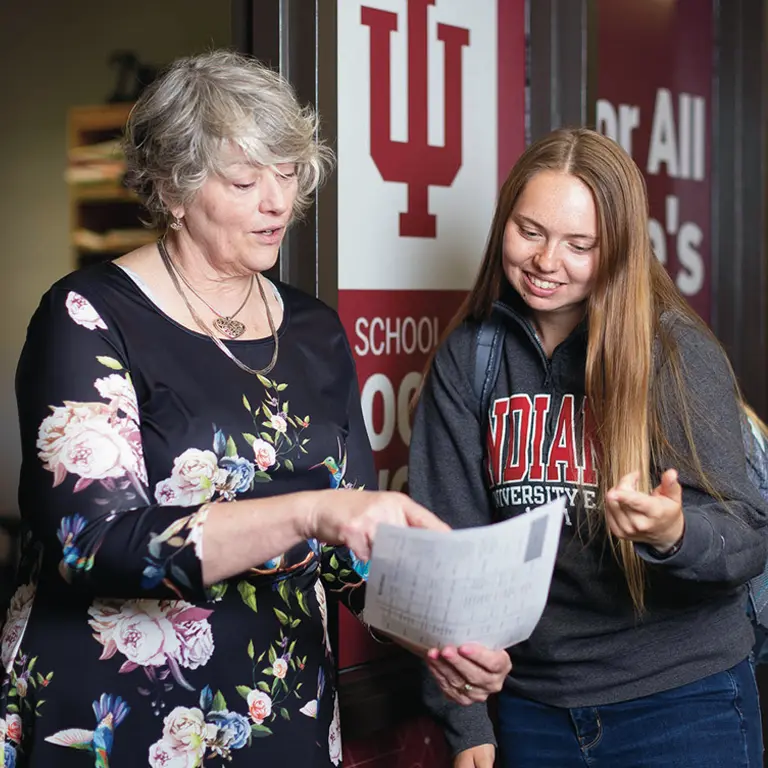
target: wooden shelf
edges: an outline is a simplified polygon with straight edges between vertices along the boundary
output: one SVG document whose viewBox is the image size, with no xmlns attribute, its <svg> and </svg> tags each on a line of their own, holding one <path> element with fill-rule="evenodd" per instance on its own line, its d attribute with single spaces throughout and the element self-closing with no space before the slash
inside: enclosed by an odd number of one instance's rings
<svg viewBox="0 0 768 768">
<path fill-rule="evenodd" d="M 78 106 L 70 108 L 68 114 L 68 148 L 97 143 L 119 135 L 126 122 L 133 104 L 129 103 L 118 103 L 89 106 Z"/>
<path fill-rule="evenodd" d="M 119 254 L 126 252 L 152 242 L 156 239 L 156 233 L 149 229 L 136 227 L 112 230 L 102 233 L 85 230 L 77 230 L 72 233 L 71 245 L 80 251 L 92 253 Z"/>
<path fill-rule="evenodd" d="M 118 185 L 110 183 L 94 183 L 88 184 L 70 185 L 70 195 L 77 201 L 121 201 L 137 203 L 140 202 L 137 196 L 130 190 Z"/>
<path fill-rule="evenodd" d="M 112 256 L 116 257 L 124 254 L 131 250 L 131 248 L 126 246 L 114 247 L 86 247 L 81 245 L 73 244 L 73 248 L 82 253 L 87 254 L 103 254 L 107 256 Z"/>
<path fill-rule="evenodd" d="M 67 128 L 69 167 L 67 172 L 70 206 L 70 242 L 75 267 L 119 256 L 156 237 L 150 232 L 146 238 L 125 238 L 109 243 L 109 233 L 141 229 L 146 214 L 138 197 L 130 190 L 126 189 L 116 177 L 122 173 L 123 164 L 117 140 L 121 135 L 132 107 L 130 103 L 72 107 L 69 111 Z M 72 180 L 95 175 L 94 181 Z M 83 243 L 82 231 L 86 231 L 92 235 Z M 92 148 L 86 152 L 72 151 L 85 147 Z"/>
</svg>

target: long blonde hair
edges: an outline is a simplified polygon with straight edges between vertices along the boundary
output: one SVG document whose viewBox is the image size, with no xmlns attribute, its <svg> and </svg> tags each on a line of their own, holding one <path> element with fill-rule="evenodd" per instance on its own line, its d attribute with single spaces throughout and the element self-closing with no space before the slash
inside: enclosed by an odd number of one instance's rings
<svg viewBox="0 0 768 768">
<path fill-rule="evenodd" d="M 522 190 L 535 174 L 545 170 L 568 173 L 581 180 L 592 192 L 598 219 L 599 252 L 593 289 L 587 301 L 588 338 L 585 383 L 585 391 L 593 421 L 591 437 L 598 456 L 600 505 L 586 512 L 591 530 L 604 530 L 623 569 L 632 601 L 639 612 L 644 609 L 645 574 L 642 560 L 636 555 L 632 542 L 613 540 L 604 520 L 604 494 L 629 472 L 640 470 L 639 490 L 650 492 L 653 461 L 663 456 L 689 466 L 707 491 L 713 492 L 696 454 L 690 426 L 689 406 L 680 356 L 667 324 L 661 324 L 661 316 L 670 313 L 688 320 L 714 339 L 706 326 L 682 298 L 666 272 L 654 256 L 648 233 L 648 203 L 644 179 L 634 162 L 618 144 L 587 128 L 557 130 L 531 145 L 518 160 L 501 189 L 488 241 L 475 284 L 446 330 L 444 338 L 467 319 L 479 322 L 490 317 L 493 301 L 499 299 L 506 284 L 502 259 L 504 230 Z M 672 449 L 662 424 L 672 408 L 681 417 L 689 451 L 685 456 Z M 665 378 L 665 392 L 659 385 L 654 358 L 654 344 L 672 376 Z"/>
</svg>

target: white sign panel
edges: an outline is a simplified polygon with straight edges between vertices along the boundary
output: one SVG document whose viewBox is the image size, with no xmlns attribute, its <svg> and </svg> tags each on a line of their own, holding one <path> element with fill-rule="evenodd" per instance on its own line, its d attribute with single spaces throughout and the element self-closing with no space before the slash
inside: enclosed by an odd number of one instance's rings
<svg viewBox="0 0 768 768">
<path fill-rule="evenodd" d="M 497 190 L 497 3 L 492 0 L 341 0 L 338 4 L 338 134 L 339 290 L 398 289 L 466 290 L 472 285 L 488 232 Z"/>
</svg>

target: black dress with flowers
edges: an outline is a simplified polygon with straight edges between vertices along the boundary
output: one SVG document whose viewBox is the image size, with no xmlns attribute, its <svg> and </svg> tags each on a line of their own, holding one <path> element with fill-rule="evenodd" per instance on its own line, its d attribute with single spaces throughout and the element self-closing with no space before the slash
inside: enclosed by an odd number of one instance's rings
<svg viewBox="0 0 768 768">
<path fill-rule="evenodd" d="M 309 489 L 375 486 L 374 467 L 360 408 L 356 376 L 348 343 L 337 316 L 320 302 L 280 283 L 277 287 L 284 306 L 278 363 L 267 377 L 244 374 L 207 337 L 184 328 L 165 315 L 119 266 L 104 264 L 65 277 L 46 294 L 30 325 L 17 376 L 23 458 L 19 500 L 25 531 L 19 580 L 1 635 L 4 679 L 0 725 L 5 767 L 192 768 L 199 766 L 339 766 L 341 757 L 338 711 L 327 625 L 326 591 L 343 595 L 353 609 L 359 606 L 364 566 L 349 552 L 309 541 L 240 576 L 204 589 L 200 561 L 207 502 L 252 498 Z M 252 368 L 264 368 L 273 354 L 273 341 L 231 341 L 233 353 Z"/>
</svg>

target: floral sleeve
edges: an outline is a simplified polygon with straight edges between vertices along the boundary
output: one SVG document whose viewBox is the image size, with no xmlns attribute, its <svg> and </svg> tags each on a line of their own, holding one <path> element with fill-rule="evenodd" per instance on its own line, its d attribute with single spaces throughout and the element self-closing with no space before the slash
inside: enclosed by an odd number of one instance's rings
<svg viewBox="0 0 768 768">
<path fill-rule="evenodd" d="M 348 404 L 348 432 L 340 466 L 341 470 L 338 487 L 345 490 L 355 489 L 376 490 L 378 485 L 371 448 L 362 413 L 358 386 L 350 351 L 349 355 L 352 368 L 352 383 L 350 389 Z M 330 594 L 339 597 L 349 609 L 359 617 L 363 611 L 365 591 L 364 587 L 368 576 L 368 562 L 360 560 L 353 551 L 345 547 L 323 546 L 322 551 L 322 577 Z"/>
<path fill-rule="evenodd" d="M 47 293 L 31 322 L 17 372 L 16 387 L 22 444 L 22 467 L 19 497 L 22 516 L 50 559 L 52 551 L 60 553 L 59 571 L 66 582 L 91 594 L 118 597 L 203 597 L 200 551 L 206 506 L 162 506 L 150 503 L 140 430 L 137 397 L 119 340 L 88 299 L 74 291 L 55 288 Z"/>
</svg>

